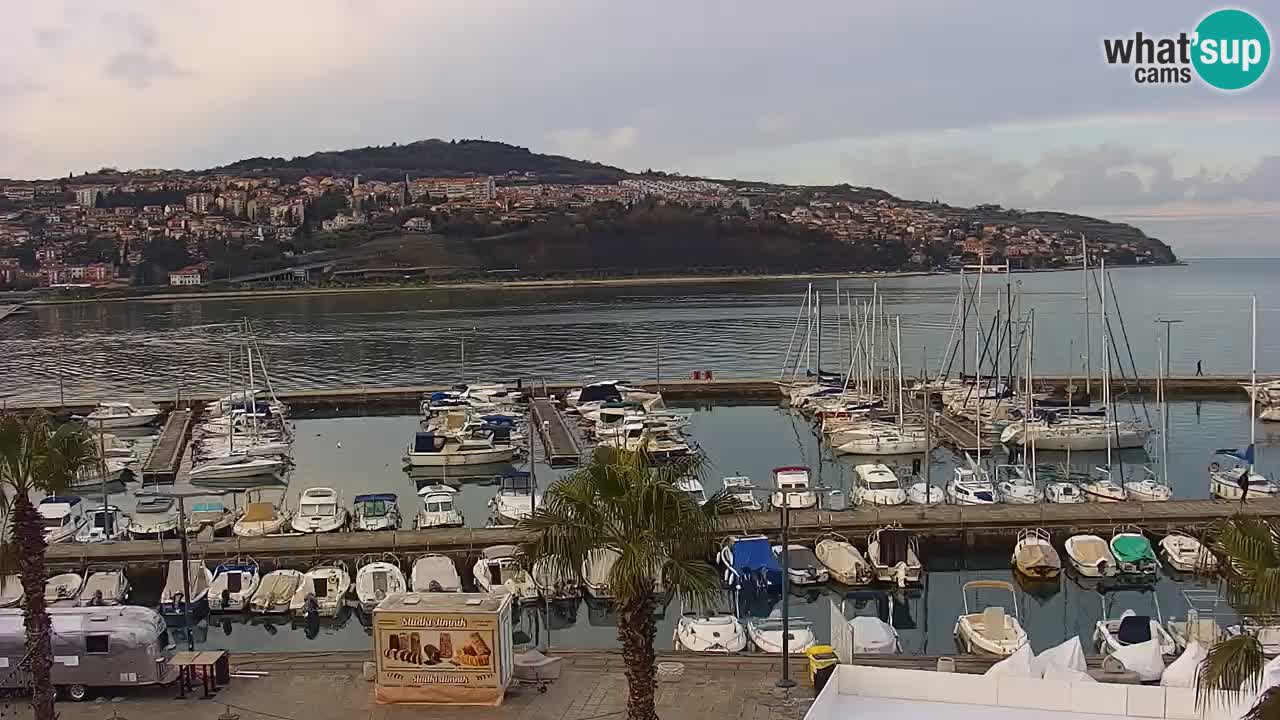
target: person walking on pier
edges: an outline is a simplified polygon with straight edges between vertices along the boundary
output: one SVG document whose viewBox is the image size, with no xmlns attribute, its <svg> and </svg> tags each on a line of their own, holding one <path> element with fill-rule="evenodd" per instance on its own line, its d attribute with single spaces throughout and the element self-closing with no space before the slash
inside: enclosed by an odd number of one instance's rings
<svg viewBox="0 0 1280 720">
<path fill-rule="evenodd" d="M 1250 474 L 1247 468 L 1242 468 L 1237 482 L 1241 492 L 1241 510 L 1243 510 L 1246 500 L 1250 485 Z"/>
<path fill-rule="evenodd" d="M 1197 360 L 1196 369 L 1196 376 L 1199 377 L 1203 376 L 1202 365 L 1202 360 Z"/>
</svg>

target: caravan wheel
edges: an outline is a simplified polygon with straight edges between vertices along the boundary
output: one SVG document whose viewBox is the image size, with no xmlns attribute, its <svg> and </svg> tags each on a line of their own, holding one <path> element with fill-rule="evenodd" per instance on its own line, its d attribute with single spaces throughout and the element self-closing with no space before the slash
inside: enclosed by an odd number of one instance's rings
<svg viewBox="0 0 1280 720">
<path fill-rule="evenodd" d="M 66 696 L 70 699 L 77 702 L 85 700 L 88 696 L 88 689 L 85 685 L 79 684 L 74 684 L 64 688 Z"/>
</svg>

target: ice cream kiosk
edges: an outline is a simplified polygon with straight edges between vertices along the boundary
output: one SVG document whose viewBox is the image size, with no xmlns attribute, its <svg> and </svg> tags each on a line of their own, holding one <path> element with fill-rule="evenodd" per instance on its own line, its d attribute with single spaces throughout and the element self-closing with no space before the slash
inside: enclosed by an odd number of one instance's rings
<svg viewBox="0 0 1280 720">
<path fill-rule="evenodd" d="M 373 628 L 376 671 L 375 700 L 379 703 L 404 703 L 495 706 L 501 704 L 513 673 L 511 597 L 508 593 L 397 593 L 389 595 L 373 611 Z"/>
</svg>

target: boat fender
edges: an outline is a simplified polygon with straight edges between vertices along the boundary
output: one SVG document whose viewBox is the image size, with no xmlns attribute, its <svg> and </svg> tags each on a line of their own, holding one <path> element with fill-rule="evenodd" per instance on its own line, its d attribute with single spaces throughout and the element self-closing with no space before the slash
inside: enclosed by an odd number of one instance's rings
<svg viewBox="0 0 1280 720">
<path fill-rule="evenodd" d="M 1219 463 L 1215 462 L 1211 462 L 1208 467 L 1209 472 L 1214 473 L 1218 472 L 1220 469 Z"/>
</svg>

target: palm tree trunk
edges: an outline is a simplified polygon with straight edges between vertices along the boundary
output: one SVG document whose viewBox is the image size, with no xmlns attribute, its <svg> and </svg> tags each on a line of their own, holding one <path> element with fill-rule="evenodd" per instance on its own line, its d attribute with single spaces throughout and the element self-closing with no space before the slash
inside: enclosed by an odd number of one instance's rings
<svg viewBox="0 0 1280 720">
<path fill-rule="evenodd" d="M 16 493 L 13 502 L 13 535 L 19 554 L 19 568 L 23 587 L 27 661 L 32 681 L 32 702 L 35 720 L 55 720 L 54 707 L 55 692 L 51 680 L 52 655 L 51 642 L 51 623 L 45 600 L 45 587 L 47 576 L 43 530 L 37 511 L 25 493 Z"/>
<path fill-rule="evenodd" d="M 640 598 L 620 607 L 618 633 L 622 648 L 628 684 L 627 720 L 657 720 L 655 705 L 656 669 L 654 643 L 656 632 L 656 621 L 654 617 L 655 600 L 652 594 L 646 593 Z"/>
</svg>

